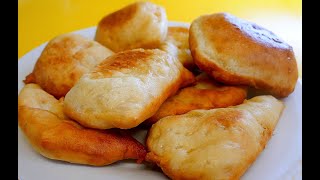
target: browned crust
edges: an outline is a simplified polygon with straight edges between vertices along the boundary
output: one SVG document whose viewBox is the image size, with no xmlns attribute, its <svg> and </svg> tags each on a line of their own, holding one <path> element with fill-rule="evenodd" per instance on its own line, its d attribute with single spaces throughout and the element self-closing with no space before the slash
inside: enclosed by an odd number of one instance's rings
<svg viewBox="0 0 320 180">
<path fill-rule="evenodd" d="M 195 83 L 196 81 L 196 79 L 193 73 L 188 70 L 189 69 L 183 68 L 182 73 L 182 77 L 183 77 L 181 81 L 181 84 L 179 88 L 183 88 L 191 85 Z"/>
<path fill-rule="evenodd" d="M 154 60 L 151 56 L 171 56 L 163 51 L 155 49 L 154 50 L 136 49 L 133 50 L 128 50 L 120 52 L 108 58 L 103 62 L 96 67 L 93 72 L 91 72 L 89 78 L 93 79 L 106 78 L 112 77 L 114 72 L 122 72 L 127 73 L 127 70 L 132 70 L 136 69 L 137 73 L 141 74 L 146 73 L 147 75 L 149 69 L 145 67 L 140 69 L 139 66 L 146 66 L 149 62 Z M 126 118 L 126 121 L 121 121 L 113 122 L 113 126 L 122 129 L 127 129 L 132 128 L 133 124 L 137 126 L 147 119 L 154 115 L 164 101 L 170 96 L 176 93 L 179 88 L 187 86 L 195 82 L 195 78 L 193 74 L 181 65 L 178 67 L 180 72 L 177 79 L 169 84 L 163 91 L 159 97 L 154 97 L 148 105 L 143 108 L 143 110 L 138 117 Z M 81 119 L 81 114 L 74 109 L 68 106 L 65 106 L 64 110 L 71 118 L 76 119 Z M 79 121 L 80 124 L 86 127 L 91 127 L 99 129 L 103 129 L 100 127 L 94 126 L 89 122 Z M 173 60 L 177 61 L 176 59 Z"/>
<path fill-rule="evenodd" d="M 19 94 L 18 107 L 18 122 L 21 129 L 34 149 L 45 157 L 52 159 L 66 161 L 71 163 L 84 164 L 96 166 L 101 166 L 110 164 L 123 159 L 136 159 L 139 163 L 144 160 L 146 153 L 145 147 L 132 137 L 125 132 L 114 129 L 110 130 L 98 130 L 86 128 L 83 127 L 73 121 L 61 119 L 52 112 L 38 108 L 29 107 L 27 101 L 20 99 L 28 96 L 25 94 L 21 96 Z M 45 103 L 40 99 L 33 99 L 40 104 Z"/>
<path fill-rule="evenodd" d="M 123 8 L 110 14 L 109 14 L 102 18 L 98 25 L 100 29 L 107 29 L 110 27 L 112 27 L 121 26 L 121 25 L 126 23 L 127 21 L 132 19 L 132 17 L 134 17 L 140 5 L 139 3 L 134 3 Z"/>
<path fill-rule="evenodd" d="M 172 179 L 175 180 L 194 180 L 203 179 L 203 175 L 199 174 L 191 173 L 186 174 L 182 172 L 171 170 L 171 168 L 167 165 L 168 160 L 163 160 L 163 158 L 159 156 L 152 152 L 148 152 L 146 156 L 146 161 L 155 163 L 156 164 L 161 168 L 165 175 L 166 175 Z M 238 180 L 246 171 L 252 164 L 255 160 L 258 155 L 262 152 L 264 148 L 262 148 L 258 151 L 249 158 L 246 163 L 247 165 L 237 169 L 233 172 L 233 176 L 232 176 L 228 179 L 233 180 Z"/>
<path fill-rule="evenodd" d="M 177 26 L 175 27 L 168 27 L 168 31 L 166 40 L 169 41 L 173 41 L 173 42 L 177 47 L 179 49 L 188 49 L 189 47 L 188 38 L 189 40 L 189 28 L 185 27 Z M 186 42 L 188 43 L 185 43 Z"/>
<path fill-rule="evenodd" d="M 187 86 L 195 82 L 195 78 L 191 72 L 184 68 L 183 69 L 180 74 L 180 78 L 170 84 L 164 91 L 162 95 L 154 99 L 148 106 L 144 107 L 144 109 L 141 113 L 141 116 L 137 117 L 133 119 L 129 119 L 126 121 L 130 121 L 133 122 L 138 125 L 143 122 L 138 122 L 138 120 L 143 119 L 147 119 L 154 115 L 157 111 L 163 102 L 170 96 L 174 94 L 178 91 L 179 88 Z M 79 118 L 79 114 L 71 108 L 69 108 L 66 105 L 64 111 L 68 111 L 68 116 L 69 116 L 74 119 Z M 125 122 L 121 123 L 121 122 L 116 123 L 115 121 L 114 124 L 115 126 L 121 129 L 126 129 L 133 128 Z M 88 127 L 92 125 L 85 122 L 79 122 L 82 125 Z"/>
<path fill-rule="evenodd" d="M 150 49 L 157 48 L 164 40 L 167 31 L 164 33 L 156 35 L 156 34 L 145 36 L 142 34 L 138 34 L 140 31 L 145 32 L 150 29 L 150 23 L 159 24 L 162 20 L 162 14 L 163 8 L 150 2 L 135 2 L 123 8 L 105 16 L 99 21 L 96 33 L 94 39 L 102 44 L 106 46 L 115 52 L 119 52 L 125 50 L 140 48 Z M 129 33 L 131 32 L 126 29 L 131 29 L 133 33 Z M 138 16 L 143 17 L 137 20 Z M 133 24 L 132 26 L 129 24 Z"/>
<path fill-rule="evenodd" d="M 189 28 L 180 26 L 175 26 L 177 27 L 168 27 L 168 32 L 166 41 L 170 43 L 172 43 L 181 51 L 189 51 Z M 189 70 L 194 71 L 192 70 L 196 69 L 196 66 L 191 57 L 191 59 L 185 60 L 186 52 L 181 53 L 183 54 L 178 53 L 178 57 L 179 59 L 181 55 L 183 59 L 182 61 L 181 61 L 184 67 L 185 67 Z"/>
<path fill-rule="evenodd" d="M 257 71 L 264 71 L 268 73 L 273 72 L 272 76 L 288 79 L 285 83 L 275 82 L 275 80 L 271 78 L 254 77 L 242 75 L 237 72 L 233 72 L 219 65 L 214 61 L 225 61 L 222 59 L 211 59 L 214 58 L 207 54 L 201 49 L 199 49 L 199 44 L 198 37 L 195 36 L 195 30 L 192 26 L 210 26 L 210 22 L 206 22 L 203 24 L 192 24 L 189 33 L 189 42 L 191 53 L 194 59 L 195 64 L 201 69 L 219 81 L 227 84 L 236 85 L 248 85 L 255 88 L 265 90 L 271 94 L 279 98 L 286 97 L 294 91 L 296 81 L 298 77 L 297 64 L 291 47 L 277 38 L 273 33 L 255 24 L 242 24 L 238 22 L 240 25 L 247 26 L 253 26 L 254 30 L 267 32 L 271 37 L 263 43 L 252 38 L 251 36 L 259 36 L 255 33 L 248 35 L 248 33 L 241 30 L 226 19 L 220 20 L 216 20 L 225 28 L 229 28 L 225 31 L 229 32 L 229 37 L 237 39 L 243 43 L 243 47 L 248 47 L 256 52 L 260 52 L 259 56 L 259 61 L 253 61 L 253 53 L 251 59 L 246 62 L 248 62 L 247 66 L 257 66 Z M 219 57 L 241 59 L 244 61 L 243 59 L 251 56 L 249 51 L 241 50 L 235 50 L 232 48 L 224 48 L 225 39 L 213 38 L 208 30 L 205 34 L 209 37 L 204 37 L 208 42 L 212 44 L 216 43 L 216 49 Z M 281 74 L 271 68 L 263 65 L 268 65 L 268 63 L 273 65 L 281 66 L 283 73 Z M 275 59 L 271 61 L 269 57 L 270 53 L 274 55 Z M 226 17 L 230 15 L 222 13 L 220 16 Z M 198 21 L 202 18 L 207 18 L 207 16 L 203 16 L 196 20 Z M 211 51 L 209 48 L 207 51 Z"/>
<path fill-rule="evenodd" d="M 41 54 L 35 65 L 32 73 L 34 77 L 35 83 L 39 84 L 44 90 L 57 98 L 63 97 L 73 86 L 75 82 L 79 79 L 82 74 L 84 73 L 82 69 L 76 68 L 76 63 L 72 58 L 69 52 L 70 48 L 77 46 L 74 38 L 79 36 L 67 36 L 57 43 L 54 39 L 59 38 L 59 36 L 50 41 Z M 72 73 L 62 78 L 60 74 L 53 74 L 53 71 L 57 73 L 63 69 L 59 68 L 64 67 L 68 69 L 74 69 Z M 85 46 L 89 46 L 88 42 Z"/>
<path fill-rule="evenodd" d="M 174 27 L 168 27 L 168 35 L 172 35 L 176 33 L 189 33 L 189 28 L 185 27 L 176 26 Z"/>
<path fill-rule="evenodd" d="M 223 83 L 231 85 L 248 85 L 257 89 L 267 90 L 271 94 L 278 98 L 282 98 L 286 97 L 294 91 L 295 90 L 290 87 L 286 88 L 275 87 L 269 84 L 268 82 L 250 77 L 242 76 L 229 72 L 221 68 L 214 63 L 209 59 L 201 55 L 197 54 L 197 52 L 191 50 L 191 52 L 195 60 L 195 64 L 202 70 L 209 74 L 210 75 L 216 80 Z"/>
<path fill-rule="evenodd" d="M 34 83 L 36 82 L 35 77 L 33 73 L 30 73 L 30 74 L 26 76 L 25 80 L 23 81 L 25 84 Z"/>
<path fill-rule="evenodd" d="M 143 123 L 149 126 L 155 123 L 162 118 L 167 116 L 184 114 L 192 110 L 199 109 L 207 109 L 222 108 L 235 105 L 241 104 L 246 98 L 247 94 L 247 89 L 240 87 L 227 86 L 223 86 L 217 89 L 198 89 L 194 87 L 190 87 L 182 89 L 175 95 L 169 98 L 162 104 L 157 113 Z"/>
<path fill-rule="evenodd" d="M 137 50 L 129 50 L 120 52 L 114 55 L 109 57 L 102 62 L 98 65 L 96 67 L 91 73 L 90 78 L 95 79 L 106 78 L 111 76 L 112 75 L 112 71 L 120 71 L 120 72 L 125 69 L 129 69 L 137 67 L 142 64 L 148 63 L 149 62 L 153 59 L 149 57 L 155 55 L 154 51 L 139 49 L 135 49 Z M 143 73 L 147 73 L 149 69 L 141 69 L 140 72 Z"/>
<path fill-rule="evenodd" d="M 145 108 L 142 114 L 149 113 L 147 114 L 149 115 L 144 118 L 147 119 L 154 115 L 157 111 L 163 102 L 170 96 L 176 93 L 180 87 L 182 82 L 183 82 L 184 78 L 183 77 L 178 79 L 174 82 L 164 91 L 163 95 L 156 99 Z"/>
<path fill-rule="evenodd" d="M 64 34 L 56 37 L 51 40 L 46 46 L 42 52 L 35 65 L 32 73 L 26 77 L 25 83 L 36 83 L 40 85 L 45 91 L 54 96 L 58 98 L 65 96 L 67 92 L 71 89 L 84 73 L 88 72 L 92 68 L 82 62 L 87 61 L 91 63 L 97 63 L 104 59 L 107 55 L 111 55 L 112 52 L 103 46 L 89 39 L 76 34 Z M 95 53 L 87 54 L 89 52 L 85 51 L 91 48 L 95 48 Z M 86 57 L 90 55 L 90 58 Z"/>
</svg>

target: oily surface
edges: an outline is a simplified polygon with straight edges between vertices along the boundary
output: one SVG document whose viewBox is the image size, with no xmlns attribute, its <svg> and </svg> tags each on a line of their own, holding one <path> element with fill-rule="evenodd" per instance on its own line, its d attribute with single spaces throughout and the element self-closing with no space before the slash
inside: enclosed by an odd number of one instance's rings
<svg viewBox="0 0 320 180">
<path fill-rule="evenodd" d="M 202 73 L 196 77 L 196 82 L 194 86 L 187 87 L 180 90 L 173 96 L 169 97 L 161 106 L 155 115 L 148 119 L 145 123 L 150 125 L 156 122 L 162 118 L 167 116 L 184 114 L 192 110 L 199 109 L 205 109 L 222 108 L 230 106 L 235 105 L 241 104 L 245 99 L 247 94 L 247 90 L 243 87 L 223 85 L 216 82 L 211 78 L 208 77 L 206 73 Z"/>
<path fill-rule="evenodd" d="M 190 70 L 192 70 L 197 67 L 196 66 L 193 61 L 189 47 L 189 28 L 185 27 L 168 27 L 168 33 L 165 42 L 160 46 L 160 50 L 161 49 L 178 58 L 181 63 L 187 68 Z"/>
<path fill-rule="evenodd" d="M 113 54 L 113 52 L 96 42 L 76 34 L 63 34 L 52 39 L 45 48 L 41 54 L 35 65 L 34 69 L 32 73 L 26 77 L 25 83 L 36 83 L 40 85 L 45 91 L 53 95 L 58 98 L 64 96 L 71 88 L 78 81 L 82 75 L 92 69 L 107 57 Z"/>
<path fill-rule="evenodd" d="M 51 95 L 42 90 L 38 84 L 27 84 L 21 91 L 18 98 L 18 122 L 21 129 L 32 146 L 35 150 L 47 158 L 64 161 L 72 163 L 84 164 L 98 166 L 107 165 L 123 159 L 136 159 L 140 162 L 143 161 L 146 153 L 145 147 L 129 135 L 122 131 L 116 130 L 106 130 L 104 131 L 84 128 L 75 122 L 66 118 L 63 112 L 63 99 L 57 100 Z"/>
<path fill-rule="evenodd" d="M 218 13 L 209 15 L 201 16 L 192 22 L 190 29 L 190 35 L 189 40 L 191 52 L 195 62 L 199 68 L 218 80 L 227 84 L 242 85 L 248 85 L 260 89 L 266 90 L 271 94 L 278 97 L 287 97 L 294 89 L 298 76 L 297 64 L 295 58 L 292 47 L 283 41 L 273 33 L 255 24 L 238 18 L 227 13 Z"/>
<path fill-rule="evenodd" d="M 102 129 L 116 128 L 127 129 L 135 127 L 154 114 L 160 106 L 169 96 L 173 94 L 182 86 L 186 86 L 194 81 L 194 77 L 191 72 L 184 68 L 178 60 L 161 50 L 150 50 L 136 49 L 121 52 L 109 57 L 92 71 L 82 77 L 66 96 L 64 112 L 70 117 L 87 127 Z"/>
<path fill-rule="evenodd" d="M 239 179 L 260 153 L 265 147 L 272 134 L 284 107 L 283 103 L 271 96 L 258 96 L 246 101 L 241 105 L 225 108 L 221 108 L 209 110 L 193 110 L 183 115 L 171 116 L 162 119 L 153 125 L 148 134 L 147 141 L 147 147 L 150 152 L 147 155 L 146 159 L 157 164 L 163 171 L 167 175 L 172 179 Z"/>
<path fill-rule="evenodd" d="M 95 40 L 116 52 L 132 49 L 139 48 L 155 48 L 159 46 L 165 39 L 167 34 L 167 18 L 166 14 L 165 9 L 160 6 L 154 4 L 149 2 L 136 2 L 125 7 L 102 18 L 99 23 L 96 31 Z"/>
</svg>

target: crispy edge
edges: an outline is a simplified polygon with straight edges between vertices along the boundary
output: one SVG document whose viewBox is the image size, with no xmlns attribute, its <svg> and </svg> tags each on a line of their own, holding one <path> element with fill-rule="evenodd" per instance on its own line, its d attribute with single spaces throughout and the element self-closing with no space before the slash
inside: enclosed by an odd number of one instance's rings
<svg viewBox="0 0 320 180">
<path fill-rule="evenodd" d="M 264 89 L 268 91 L 273 95 L 278 98 L 282 98 L 286 97 L 291 94 L 294 90 L 295 86 L 291 87 L 283 88 L 279 87 L 275 87 L 271 85 L 267 82 L 262 80 L 256 79 L 241 75 L 237 75 L 231 72 L 229 72 L 220 67 L 211 61 L 211 59 L 205 54 L 200 50 L 198 50 L 199 45 L 197 40 L 197 37 L 195 37 L 195 29 L 191 27 L 194 26 L 201 26 L 197 24 L 191 24 L 191 26 L 189 32 L 189 45 L 194 61 L 194 62 L 199 68 L 207 73 L 218 81 L 219 81 L 226 84 L 235 85 L 249 85 L 255 88 L 260 89 Z"/>
<path fill-rule="evenodd" d="M 155 115 L 150 118 L 146 121 L 146 124 L 150 125 L 167 116 L 184 114 L 192 110 L 199 109 L 205 109 L 224 108 L 230 106 L 238 105 L 242 103 L 246 99 L 247 95 L 247 89 L 240 87 L 236 87 L 226 86 L 221 89 L 199 89 L 192 87 L 182 89 L 175 95 L 166 100 L 161 106 Z M 185 100 L 186 98 L 187 102 Z"/>
<path fill-rule="evenodd" d="M 106 130 L 106 131 L 84 128 L 73 121 L 61 119 L 55 114 L 49 111 L 38 108 L 29 107 L 28 102 L 25 102 L 22 98 L 26 96 L 26 94 L 19 96 L 18 103 L 18 122 L 19 126 L 26 136 L 28 140 L 32 145 L 35 150 L 47 158 L 66 161 L 73 163 L 85 164 L 97 166 L 107 165 L 122 159 L 138 159 L 137 162 L 140 163 L 144 160 L 146 153 L 146 148 L 132 137 L 123 131 L 111 130 Z M 40 104 L 45 103 L 40 100 Z M 22 89 L 21 93 L 25 93 Z M 52 96 L 46 93 L 48 96 Z"/>
<path fill-rule="evenodd" d="M 188 174 L 188 177 L 184 177 L 186 176 L 185 174 L 178 171 L 171 170 L 171 168 L 167 165 L 169 160 L 168 159 L 164 159 L 155 153 L 150 151 L 149 147 L 149 143 L 150 143 L 148 139 L 149 135 L 155 126 L 152 126 L 150 130 L 148 132 L 146 140 L 146 144 L 148 149 L 148 152 L 146 156 L 146 161 L 155 163 L 161 168 L 164 173 L 172 179 L 180 180 L 189 179 L 202 179 L 202 175 L 196 174 Z M 234 180 L 238 179 L 242 176 L 258 157 L 260 154 L 265 148 L 269 140 L 270 140 L 276 126 L 270 129 L 269 127 L 265 127 L 261 124 L 259 123 L 264 129 L 262 136 L 260 140 L 260 144 L 258 150 L 253 154 L 251 156 L 246 162 L 246 165 L 241 167 L 241 168 L 236 169 L 234 173 L 230 178 L 230 180 Z M 237 117 L 245 116 L 244 110 L 236 109 L 238 110 L 234 109 L 238 113 Z M 277 122 L 278 122 L 282 115 L 285 105 L 280 101 L 282 105 Z M 223 123 L 227 123 L 228 125 L 228 122 L 224 122 L 227 118 L 221 117 L 223 118 L 219 120 Z"/>
</svg>

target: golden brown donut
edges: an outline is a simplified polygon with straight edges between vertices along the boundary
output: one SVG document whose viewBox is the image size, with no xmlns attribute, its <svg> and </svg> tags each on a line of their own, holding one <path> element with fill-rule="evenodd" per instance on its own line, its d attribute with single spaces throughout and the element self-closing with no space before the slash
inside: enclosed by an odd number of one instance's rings
<svg viewBox="0 0 320 180">
<path fill-rule="evenodd" d="M 174 94 L 181 86 L 185 86 L 194 82 L 194 78 L 193 74 L 183 67 L 181 63 L 177 59 L 165 52 L 157 49 L 150 50 L 138 49 L 119 52 L 109 57 L 89 73 L 85 74 L 65 96 L 65 100 L 64 113 L 84 126 L 93 128 L 102 129 L 116 128 L 127 129 L 135 127 L 156 113 L 156 112 L 161 105 L 169 96 Z"/>
<path fill-rule="evenodd" d="M 269 95 L 257 96 L 237 106 L 207 110 L 194 110 L 182 115 L 170 116 L 163 118 L 153 125 L 149 131 L 146 143 L 149 151 L 145 160 L 153 162 L 160 166 L 164 173 L 174 180 L 197 179 L 205 180 L 218 179 L 239 179 L 254 161 L 265 147 L 272 134 L 281 115 L 284 106 L 282 102 Z"/>
<path fill-rule="evenodd" d="M 214 14 L 201 16 L 192 22 L 190 29 L 190 33 L 189 42 L 191 51 L 195 64 L 202 70 L 206 72 L 217 80 L 226 84 L 239 85 L 248 85 L 255 88 L 264 90 L 273 95 L 279 97 L 285 97 L 292 93 L 298 78 L 298 72 L 296 60 L 291 46 L 286 43 L 270 31 L 256 24 L 238 18 L 227 13 L 218 13 Z"/>
<path fill-rule="evenodd" d="M 168 27 L 168 32 L 167 37 L 165 41 L 160 47 L 160 49 L 165 51 L 179 59 L 179 60 L 184 66 L 185 67 L 190 70 L 193 70 L 196 66 L 193 61 L 189 47 L 189 29 L 186 27 L 182 27 L 179 26 L 175 27 Z"/>
<path fill-rule="evenodd" d="M 165 9 L 157 5 L 150 2 L 136 2 L 125 7 L 102 18 L 99 23 L 96 31 L 95 40 L 99 42 L 109 48 L 115 52 L 132 49 L 139 48 L 155 48 L 159 46 L 165 39 L 167 34 L 167 20 L 166 13 Z"/>
<path fill-rule="evenodd" d="M 96 65 L 102 61 L 107 57 L 113 54 L 113 52 L 105 47 L 94 41 L 76 34 L 69 33 L 67 34 L 59 35 L 50 41 L 42 52 L 36 63 L 34 67 L 33 72 L 26 77 L 25 83 L 36 83 L 40 85 L 44 90 L 57 98 L 64 96 L 78 80 L 82 75 L 92 69 Z"/>
<path fill-rule="evenodd" d="M 50 159 L 60 160 L 72 163 L 100 166 L 107 165 L 123 159 L 136 159 L 140 162 L 143 161 L 146 153 L 145 147 L 129 135 L 125 134 L 125 132 L 114 129 L 115 130 L 100 130 L 88 129 L 83 127 L 71 120 L 68 120 L 63 113 L 63 97 L 59 101 L 49 94 L 42 90 L 40 86 L 36 84 L 27 84 L 21 91 L 18 98 L 18 122 L 20 127 L 27 139 L 34 149 L 42 155 Z"/>
<path fill-rule="evenodd" d="M 205 109 L 222 108 L 226 107 L 240 104 L 246 99 L 247 93 L 247 89 L 243 87 L 225 85 L 217 83 L 212 79 L 208 77 L 206 73 L 202 73 L 196 77 L 196 84 L 193 86 L 184 88 L 180 90 L 174 95 L 168 98 L 161 106 L 155 114 L 143 123 L 147 125 L 151 125 L 159 120 L 167 116 L 184 114 L 192 110 L 199 109 Z"/>
</svg>

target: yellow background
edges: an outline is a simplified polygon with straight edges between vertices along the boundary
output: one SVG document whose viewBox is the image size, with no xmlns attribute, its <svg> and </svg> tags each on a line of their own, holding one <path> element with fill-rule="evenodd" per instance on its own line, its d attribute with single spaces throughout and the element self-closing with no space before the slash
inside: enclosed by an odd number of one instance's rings
<svg viewBox="0 0 320 180">
<path fill-rule="evenodd" d="M 117 10 L 135 1 L 133 0 L 119 0 L 115 1 L 105 0 L 18 0 L 18 59 L 29 51 L 57 35 L 68 32 L 88 27 L 97 25 L 100 19 L 107 14 Z M 151 0 L 151 2 L 161 5 L 166 9 L 168 19 L 172 21 L 178 21 L 189 22 L 201 15 L 216 12 L 229 12 L 239 17 L 252 19 L 258 13 L 271 14 L 283 13 L 295 17 L 302 17 L 302 0 Z M 300 73 L 301 73 L 301 60 L 298 60 Z"/>
<path fill-rule="evenodd" d="M 18 0 L 18 56 L 20 57 L 35 47 L 50 39 L 56 35 L 96 25 L 103 16 L 128 4 L 134 2 L 133 0 L 120 0 L 116 1 L 100 0 Z M 285 11 L 290 13 L 295 16 L 300 16 L 302 12 L 301 7 L 301 0 L 215 0 L 196 0 L 192 1 L 184 0 L 154 0 L 152 1 L 165 7 L 169 20 L 178 21 L 190 22 L 200 15 L 208 13 L 226 11 L 244 18 L 250 13 L 254 11 L 266 11 L 270 10 L 275 11 Z"/>
</svg>

